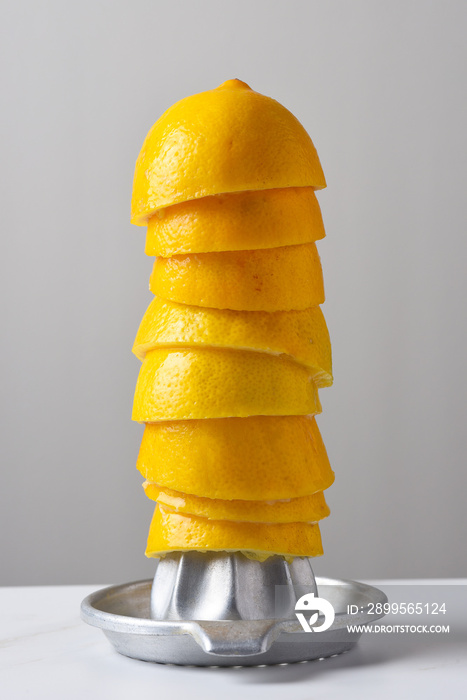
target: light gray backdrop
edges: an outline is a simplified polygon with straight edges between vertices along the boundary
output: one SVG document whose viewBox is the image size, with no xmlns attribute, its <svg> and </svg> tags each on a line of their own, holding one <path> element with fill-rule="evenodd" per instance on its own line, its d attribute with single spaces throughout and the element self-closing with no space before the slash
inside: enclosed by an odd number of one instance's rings
<svg viewBox="0 0 467 700">
<path fill-rule="evenodd" d="M 2 274 L 1 554 L 0 584 L 122 582 L 152 575 L 153 563 L 143 556 L 152 505 L 144 496 L 135 463 L 143 427 L 131 422 L 132 397 L 140 363 L 130 352 L 136 329 L 150 299 L 148 280 L 152 261 L 144 256 L 144 230 L 128 224 L 134 163 L 148 128 L 173 101 L 237 77 L 287 106 L 311 133 L 326 173 L 328 189 L 319 194 L 328 236 L 319 245 L 328 297 L 324 308 L 334 346 L 335 387 L 322 391 L 324 412 L 319 422 L 337 478 L 327 497 L 333 514 L 321 525 L 326 555 L 315 563 L 318 573 L 351 578 L 466 576 L 466 235 L 464 219 L 466 195 L 466 3 L 450 1 L 174 0 L 28 1 L 1 3 L 3 87 L 1 117 Z"/>
</svg>

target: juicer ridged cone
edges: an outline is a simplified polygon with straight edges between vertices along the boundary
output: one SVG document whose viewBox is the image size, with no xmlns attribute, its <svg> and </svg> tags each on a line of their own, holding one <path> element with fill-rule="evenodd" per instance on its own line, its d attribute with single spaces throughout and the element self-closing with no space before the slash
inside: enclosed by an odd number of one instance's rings
<svg viewBox="0 0 467 700">
<path fill-rule="evenodd" d="M 250 559 L 239 552 L 191 552 L 175 552 L 167 555 L 158 562 L 151 593 L 151 618 L 157 620 L 242 620 L 287 619 L 293 618 L 295 603 L 303 593 L 318 593 L 309 558 L 294 558 L 290 564 L 281 556 L 271 556 L 263 562 Z"/>
</svg>

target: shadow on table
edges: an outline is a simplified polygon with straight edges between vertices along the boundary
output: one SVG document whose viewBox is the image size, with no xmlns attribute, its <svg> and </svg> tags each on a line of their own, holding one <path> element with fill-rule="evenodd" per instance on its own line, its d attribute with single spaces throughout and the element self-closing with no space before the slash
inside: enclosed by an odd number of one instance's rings
<svg viewBox="0 0 467 700">
<path fill-rule="evenodd" d="M 406 658 L 414 661 L 422 656 L 426 667 L 430 667 L 430 660 L 433 659 L 433 666 L 440 664 L 440 656 L 452 660 L 456 657 L 460 659 L 467 657 L 467 635 L 458 633 L 446 635 L 438 634 L 429 635 L 419 634 L 408 635 L 388 634 L 384 639 L 380 635 L 378 640 L 369 639 L 369 634 L 352 650 L 338 656 L 317 660 L 292 664 L 263 667 L 246 667 L 221 670 L 229 674 L 230 679 L 251 684 L 288 683 L 297 683 L 308 680 L 324 673 L 333 673 L 339 670 L 385 665 Z"/>
</svg>

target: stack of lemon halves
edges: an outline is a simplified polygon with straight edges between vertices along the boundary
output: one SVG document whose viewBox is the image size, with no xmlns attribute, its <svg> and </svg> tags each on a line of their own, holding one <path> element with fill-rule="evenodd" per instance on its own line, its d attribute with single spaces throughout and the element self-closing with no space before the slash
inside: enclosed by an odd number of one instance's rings
<svg viewBox="0 0 467 700">
<path fill-rule="evenodd" d="M 147 226 L 146 254 L 156 256 L 149 287 L 154 296 L 141 323 L 133 349 L 142 362 L 135 393 L 133 419 L 146 424 L 137 465 L 145 480 L 145 494 L 157 503 L 150 529 L 146 555 L 158 557 L 174 551 L 239 551 L 260 561 L 274 554 L 287 557 L 320 555 L 322 550 L 318 521 L 330 514 L 322 493 L 334 479 L 314 416 L 321 410 L 317 389 L 332 384 L 330 339 L 320 305 L 324 300 L 322 271 L 315 243 L 325 235 L 315 190 L 326 185 L 314 144 L 296 118 L 277 102 L 254 91 L 240 80 L 229 80 L 218 88 L 186 98 L 167 110 L 149 132 L 136 164 L 132 206 L 132 223 Z"/>
</svg>

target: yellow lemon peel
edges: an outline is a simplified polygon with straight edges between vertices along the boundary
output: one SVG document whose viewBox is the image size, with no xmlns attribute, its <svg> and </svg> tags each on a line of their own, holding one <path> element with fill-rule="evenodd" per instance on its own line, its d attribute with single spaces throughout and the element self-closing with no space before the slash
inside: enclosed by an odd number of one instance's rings
<svg viewBox="0 0 467 700">
<path fill-rule="evenodd" d="M 299 310 L 322 304 L 325 298 L 321 264 L 315 243 L 261 250 L 218 252 L 160 258 L 156 258 L 150 280 L 150 290 L 159 297 L 184 304 L 222 309 L 275 311 L 282 310 Z"/>
<path fill-rule="evenodd" d="M 145 254 L 152 256 L 169 257 L 178 254 L 270 248 L 307 243 L 322 239 L 325 235 L 320 208 L 313 189 L 309 187 L 255 191 L 250 191 L 211 196 L 178 204 L 159 210 L 149 218 L 146 237 Z"/>
<path fill-rule="evenodd" d="M 308 370 L 294 361 L 284 356 L 277 357 L 262 353 L 225 349 L 191 348 L 180 350 L 165 349 L 153 350 L 147 354 L 140 371 L 136 386 L 133 409 L 133 420 L 143 422 L 166 420 L 201 419 L 234 416 L 312 414 L 322 412 L 317 389 Z"/>
<path fill-rule="evenodd" d="M 308 416 L 255 416 L 246 418 L 225 418 L 205 420 L 180 420 L 146 424 L 137 460 L 137 468 L 145 479 L 166 488 L 210 499 L 264 501 L 288 499 L 311 495 L 327 488 L 334 482 L 334 476 L 316 420 Z"/>
<path fill-rule="evenodd" d="M 167 511 L 156 506 L 149 532 L 146 553 L 147 557 L 160 557 L 172 551 L 225 551 L 230 552 L 241 551 L 247 556 L 262 561 L 275 554 L 287 557 L 305 556 L 310 557 L 319 556 L 323 553 L 319 525 L 307 523 L 256 523 L 224 521 L 214 521 Z"/>
<path fill-rule="evenodd" d="M 217 88 L 184 98 L 168 109 L 153 126 L 147 135 L 136 163 L 132 199 L 132 222 L 143 226 L 150 215 L 160 208 L 189 200 L 222 193 L 279 188 L 310 186 L 317 189 L 325 187 L 326 183 L 316 150 L 311 139 L 296 117 L 275 100 L 254 91 L 244 81 L 228 80 Z"/>
<path fill-rule="evenodd" d="M 159 503 L 165 510 L 202 517 L 212 520 L 227 520 L 239 522 L 277 523 L 284 522 L 316 522 L 328 516 L 330 511 L 325 501 L 323 492 L 297 498 L 269 501 L 222 500 L 195 496 L 163 487 L 157 484 L 146 481 L 143 485 L 147 497 Z"/>
</svg>

